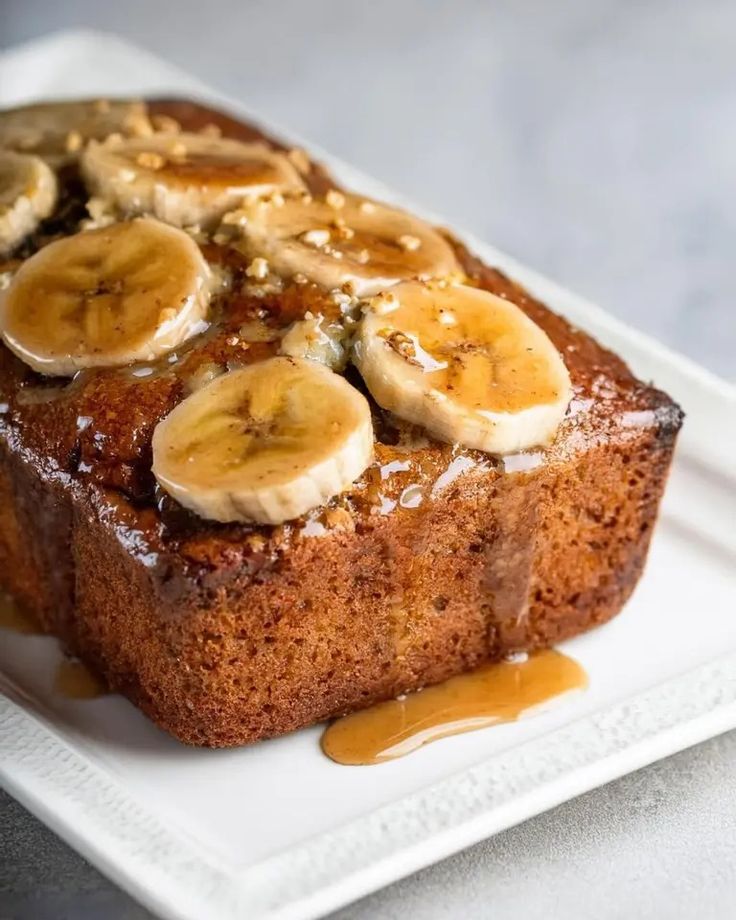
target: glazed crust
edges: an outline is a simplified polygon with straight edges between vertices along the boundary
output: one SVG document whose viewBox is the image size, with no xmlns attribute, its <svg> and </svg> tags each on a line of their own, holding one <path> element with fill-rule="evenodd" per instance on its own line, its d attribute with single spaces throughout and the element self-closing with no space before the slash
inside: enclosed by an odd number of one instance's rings
<svg viewBox="0 0 736 920">
<path fill-rule="evenodd" d="M 272 354 L 275 345 L 232 346 L 232 331 L 255 318 L 281 329 L 306 312 L 335 310 L 328 297 L 310 286 L 291 285 L 265 298 L 225 297 L 212 330 L 142 378 L 121 370 L 84 373 L 67 384 L 42 379 L 0 346 L 0 579 L 64 645 L 171 734 L 188 744 L 234 746 L 273 736 L 433 683 L 507 653 L 544 647 L 603 623 L 620 610 L 641 574 L 683 413 L 667 395 L 637 380 L 620 359 L 556 315 L 497 270 L 484 265 L 452 240 L 472 283 L 515 302 L 551 336 L 566 361 L 575 393 L 553 446 L 500 459 L 438 443 L 373 406 L 377 459 L 350 491 L 303 518 L 278 527 L 219 525 L 196 518 L 157 491 L 150 470 L 150 439 L 156 423 L 186 395 L 188 379 L 208 364 L 249 363 Z M 153 110 L 176 117 L 188 131 L 216 122 L 227 136 L 264 139 L 259 130 L 191 102 L 152 102 Z M 59 215 L 43 228 L 53 236 L 79 215 L 71 173 Z M 313 165 L 305 178 L 315 192 L 334 186 L 323 169 Z M 207 256 L 243 271 L 233 252 L 209 245 Z M 45 242 L 40 236 L 20 256 Z"/>
</svg>

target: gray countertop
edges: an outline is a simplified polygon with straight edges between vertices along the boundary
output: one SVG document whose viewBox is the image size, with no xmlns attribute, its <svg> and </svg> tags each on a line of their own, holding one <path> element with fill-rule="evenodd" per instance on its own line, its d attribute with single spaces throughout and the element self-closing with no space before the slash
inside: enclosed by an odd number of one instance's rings
<svg viewBox="0 0 736 920">
<path fill-rule="evenodd" d="M 0 48 L 59 28 L 85 26 L 117 31 L 272 116 L 538 269 L 731 380 L 736 379 L 736 311 L 732 303 L 736 281 L 736 5 L 729 0 L 618 2 L 614 0 L 454 0 L 310 0 L 176 2 L 68 0 L 51 6 L 44 0 L 0 0 Z M 510 918 L 586 918 L 732 918 L 736 910 L 736 732 L 668 759 L 525 823 L 341 911 L 339 918 Z M 135 920 L 148 916 L 6 796 L 0 796 L 0 920 Z"/>
</svg>

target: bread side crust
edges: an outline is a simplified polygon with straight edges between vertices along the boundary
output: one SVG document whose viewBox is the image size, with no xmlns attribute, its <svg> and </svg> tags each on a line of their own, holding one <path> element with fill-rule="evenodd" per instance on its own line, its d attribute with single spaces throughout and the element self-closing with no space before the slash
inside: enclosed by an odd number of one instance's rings
<svg viewBox="0 0 736 920">
<path fill-rule="evenodd" d="M 238 745 L 273 736 L 436 682 L 507 653 L 549 646 L 607 621 L 621 609 L 642 571 L 672 453 L 673 432 L 651 429 L 624 443 L 605 442 L 567 462 L 524 473 L 497 475 L 468 471 L 423 510 L 378 520 L 365 529 L 295 537 L 274 566 L 256 576 L 244 572 L 216 587 L 213 578 L 191 581 L 187 592 L 169 590 L 139 533 L 129 527 L 130 506 L 117 495 L 52 479 L 5 447 L 0 464 L 0 503 L 14 514 L 0 516 L 0 554 L 4 584 L 40 616 L 45 628 L 167 731 L 186 743 L 213 746 Z M 65 537 L 44 527 L 51 518 L 35 513 L 40 496 L 70 528 Z M 57 564 L 73 578 L 58 578 Z"/>
</svg>

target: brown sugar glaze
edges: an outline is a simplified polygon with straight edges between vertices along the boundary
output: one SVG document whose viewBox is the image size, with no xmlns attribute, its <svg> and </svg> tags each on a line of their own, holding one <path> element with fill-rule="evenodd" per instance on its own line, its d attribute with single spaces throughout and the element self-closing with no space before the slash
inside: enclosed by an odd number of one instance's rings
<svg viewBox="0 0 736 920">
<path fill-rule="evenodd" d="M 329 294 L 312 285 L 285 284 L 282 289 L 266 291 L 240 290 L 248 260 L 233 249 L 208 243 L 201 246 L 208 262 L 227 267 L 233 274 L 232 287 L 215 300 L 210 329 L 158 361 L 139 367 L 82 372 L 70 382 L 41 378 L 3 348 L 0 352 L 3 375 L 15 383 L 6 418 L 23 430 L 24 442 L 42 454 L 55 454 L 60 468 L 83 480 L 112 491 L 112 505 L 129 502 L 151 552 L 162 539 L 176 552 L 181 540 L 211 538 L 230 554 L 254 530 L 267 545 L 283 544 L 284 537 L 313 527 L 313 516 L 282 528 L 251 528 L 246 525 L 219 526 L 183 513 L 157 494 L 151 466 L 150 440 L 155 426 L 184 397 L 203 369 L 227 370 L 262 360 L 278 352 L 280 334 L 308 311 L 333 319 L 341 313 Z M 376 436 L 376 462 L 346 495 L 332 503 L 352 516 L 423 515 L 434 497 L 458 475 L 471 471 L 476 480 L 502 477 L 509 464 L 471 450 L 460 451 L 427 439 L 424 433 L 374 407 Z M 545 329 L 565 357 L 576 393 L 582 397 L 573 406 L 552 451 L 534 453 L 535 464 L 567 450 L 565 434 L 574 427 L 576 439 L 584 439 L 589 428 L 602 437 L 603 427 L 593 424 L 592 415 L 612 414 L 604 401 L 615 402 L 630 386 L 631 374 L 622 362 L 614 358 L 612 379 L 592 380 L 587 370 L 597 356 L 567 350 L 571 330 L 565 321 L 546 310 L 501 273 L 478 262 L 457 241 L 451 241 L 471 283 L 514 301 Z M 252 127 L 184 101 L 153 101 L 149 106 L 151 113 L 176 118 L 184 130 L 196 131 L 214 123 L 226 137 L 281 146 Z M 46 224 L 51 234 L 74 231 L 83 210 L 84 193 L 73 173 L 66 177 L 62 211 Z M 312 164 L 303 179 L 313 193 L 335 186 L 318 164 Z M 275 332 L 272 341 L 255 340 L 241 332 L 257 323 Z M 409 462 L 411 468 L 384 478 L 382 471 L 393 462 Z M 599 352 L 610 366 L 612 356 L 589 341 L 585 349 Z M 360 377 L 348 369 L 347 378 L 365 393 Z M 529 469 L 523 454 L 513 473 Z M 598 385 L 604 400 L 591 400 L 591 391 Z M 30 243 L 30 249 L 48 240 L 48 235 Z M 458 472 L 458 460 L 467 464 Z M 634 393 L 625 397 L 636 403 Z"/>
<path fill-rule="evenodd" d="M 586 687 L 588 681 L 585 672 L 574 660 L 555 650 L 545 650 L 526 657 L 482 665 L 476 669 L 420 691 L 381 703 L 338 719 L 325 730 L 321 742 L 322 751 L 335 762 L 346 765 L 372 765 L 404 756 L 424 745 L 449 736 L 519 719 L 558 696 Z"/>
</svg>

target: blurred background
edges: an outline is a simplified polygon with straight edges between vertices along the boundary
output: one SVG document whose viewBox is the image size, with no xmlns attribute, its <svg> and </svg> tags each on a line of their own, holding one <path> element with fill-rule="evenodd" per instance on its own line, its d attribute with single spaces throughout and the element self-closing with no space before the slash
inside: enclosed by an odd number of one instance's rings
<svg viewBox="0 0 736 920">
<path fill-rule="evenodd" d="M 64 27 L 106 29 L 132 39 L 397 188 L 462 229 L 470 230 L 730 379 L 736 379 L 736 310 L 732 304 L 736 282 L 736 4 L 731 0 L 496 0 L 201 0 L 198 4 L 184 0 L 63 0 L 0 0 L 0 48 Z"/>
<path fill-rule="evenodd" d="M 394 186 L 461 229 L 467 229 L 731 380 L 736 380 L 736 6 L 735 0 L 496 0 L 199 0 L 62 0 L 0 0 L 0 49 L 62 28 L 98 28 L 125 36 Z M 736 733 L 729 733 L 584 796 L 407 879 L 340 913 L 340 920 L 516 917 L 522 900 L 525 919 L 568 918 L 731 918 L 736 897 L 736 801 L 733 795 Z M 7 797 L 0 795 L 0 919 L 5 920 L 140 920 L 148 916 Z"/>
</svg>

